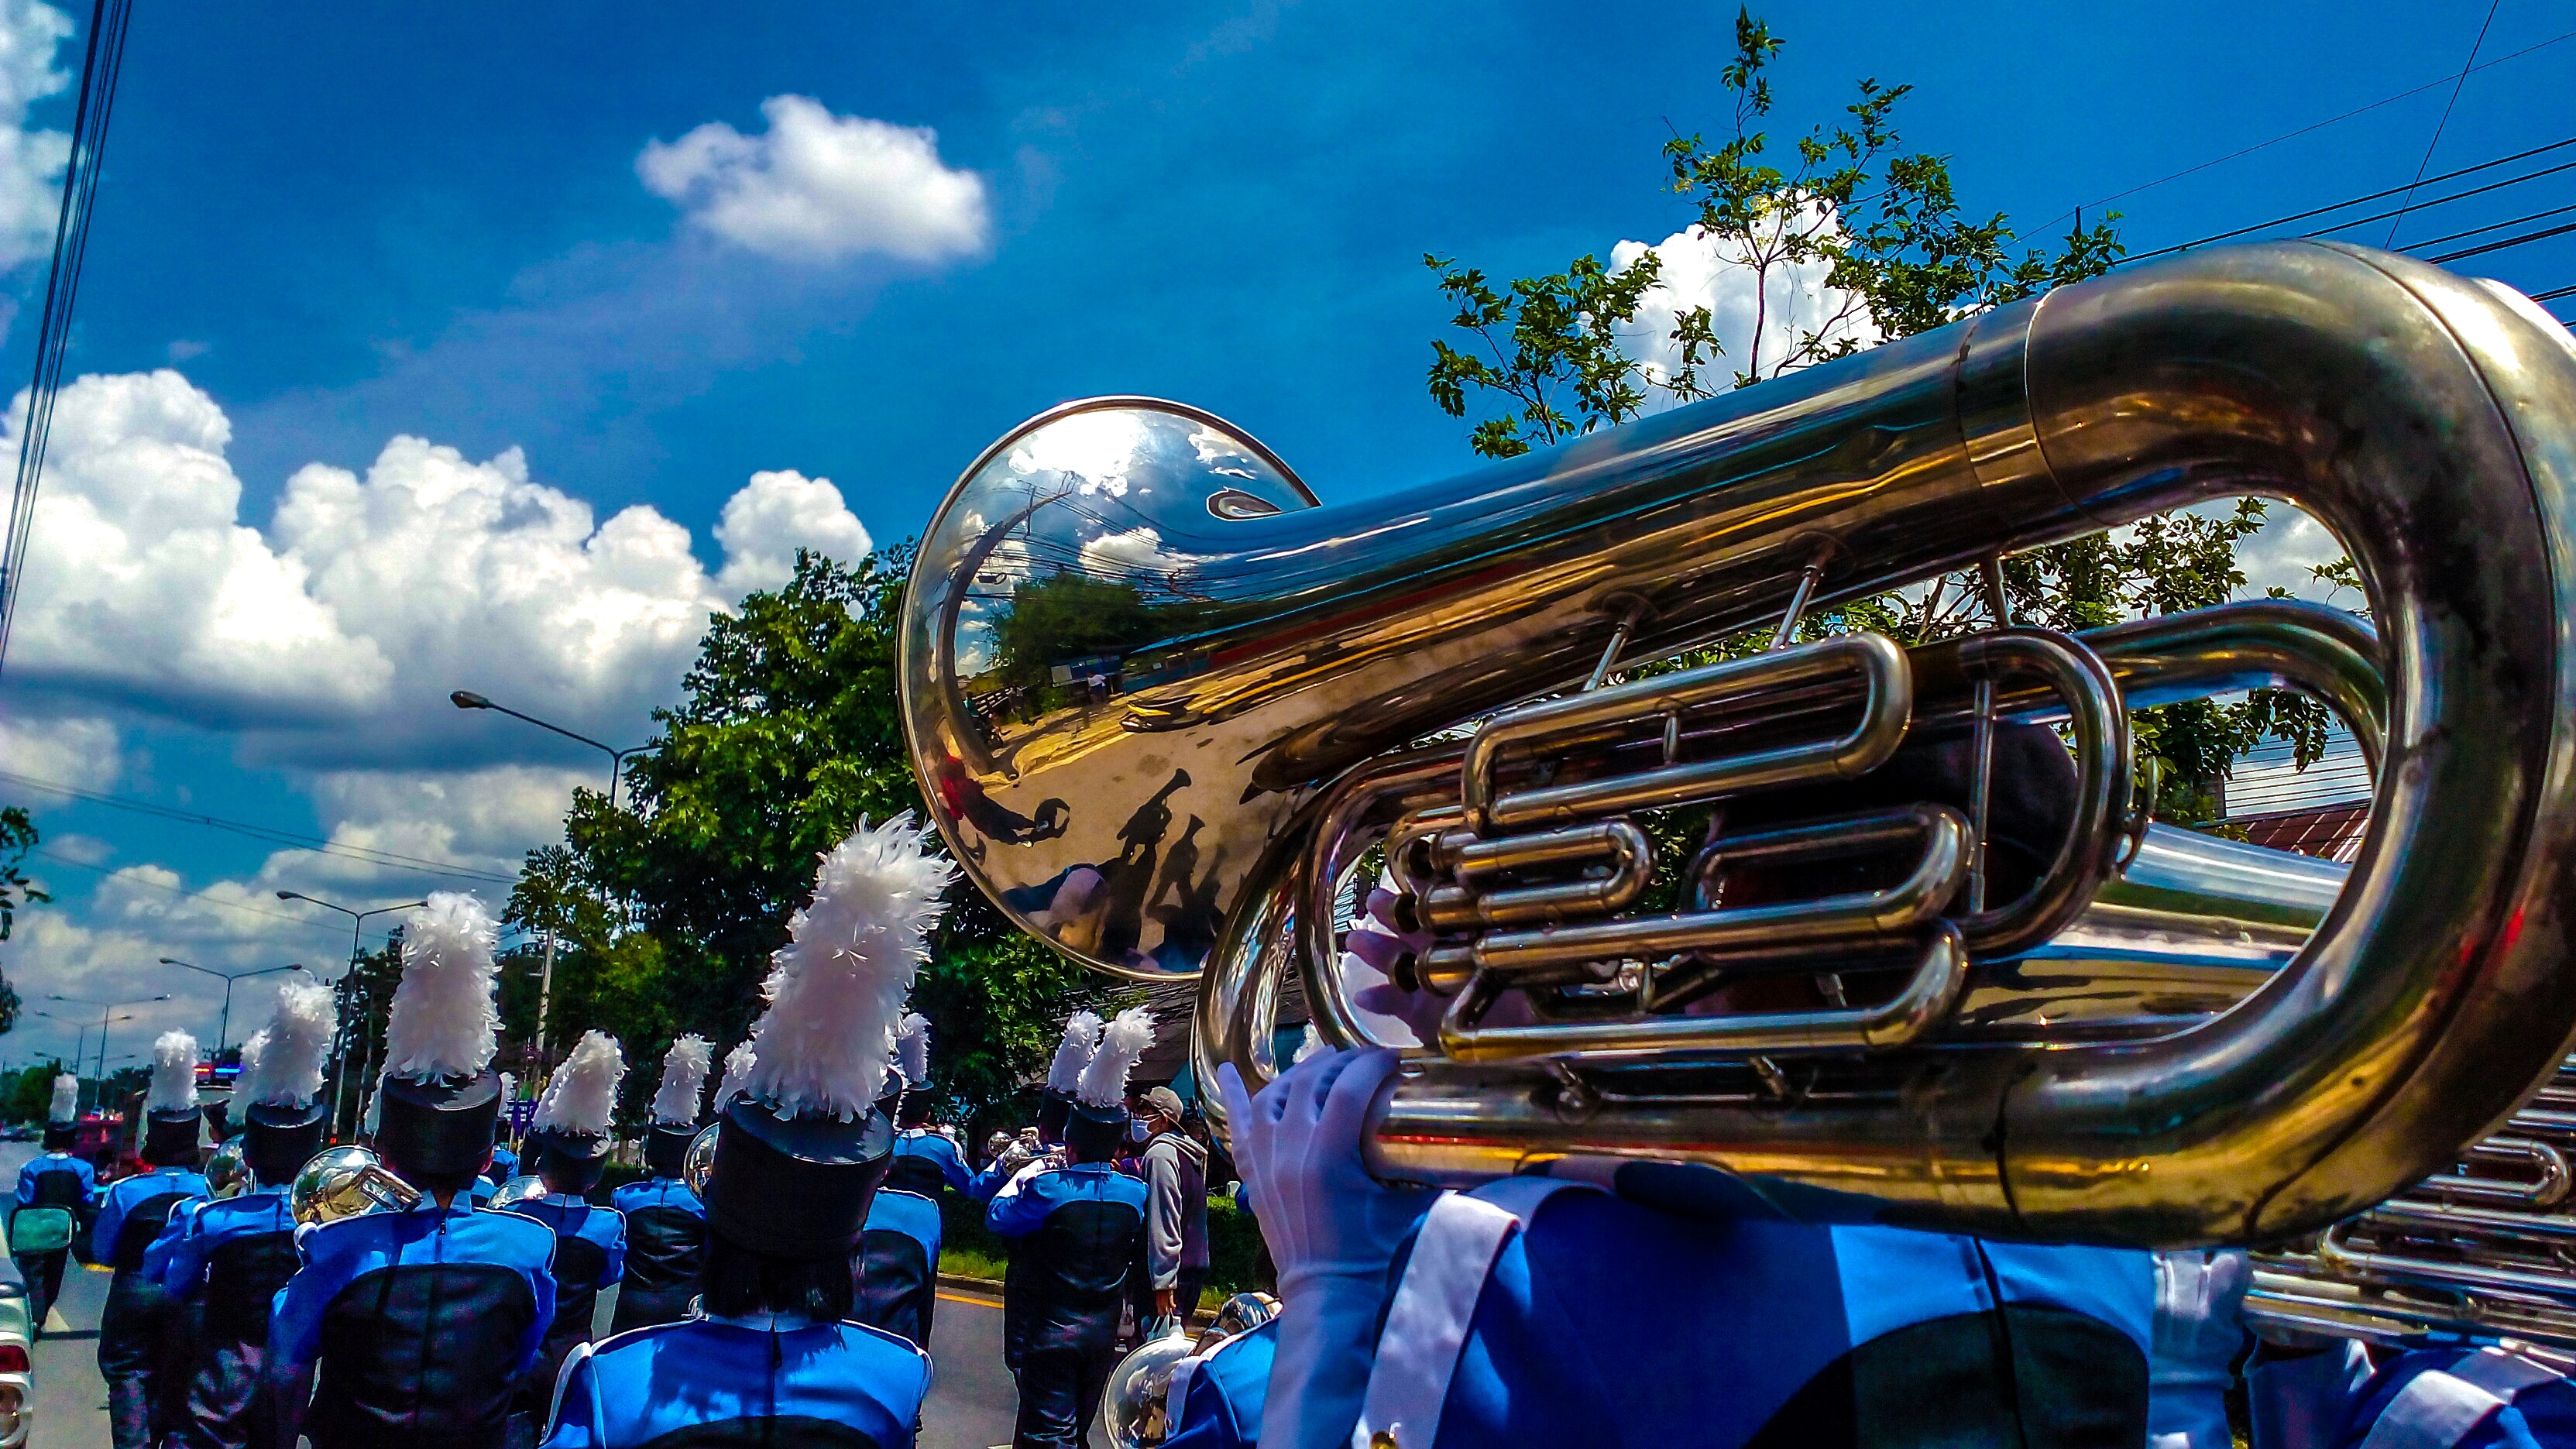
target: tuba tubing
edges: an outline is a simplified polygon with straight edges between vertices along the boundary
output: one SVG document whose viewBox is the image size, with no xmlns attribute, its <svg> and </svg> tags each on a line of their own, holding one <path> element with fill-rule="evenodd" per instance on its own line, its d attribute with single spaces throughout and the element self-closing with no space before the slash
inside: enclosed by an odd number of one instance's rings
<svg viewBox="0 0 2576 1449">
<path fill-rule="evenodd" d="M 1416 1060 L 1374 1111 L 1370 1168 L 1387 1179 L 1459 1186 L 1575 1158 L 1707 1163 L 1813 1213 L 2014 1238 L 2157 1246 L 2264 1241 L 2322 1228 L 2453 1162 L 2557 1066 L 2576 1022 L 2576 509 L 2576 343 L 2526 298 L 2403 258 L 2328 242 L 2205 249 L 2131 269 L 1378 503 L 1287 511 L 1245 523 L 1241 553 L 1194 565 L 1194 620 L 1211 630 L 1188 675 L 1011 754 L 1006 772 L 972 776 L 992 800 L 1079 799 L 1037 767 L 1065 760 L 1147 781 L 1196 736 L 1223 741 L 1174 773 L 1172 809 L 1208 810 L 1206 843 L 1234 851 L 1198 1023 L 1214 1048 L 1257 1074 L 1267 1050 L 1245 1045 L 1324 923 L 1297 917 L 1332 885 L 1315 860 L 1338 795 L 1317 793 L 1357 762 L 1518 699 L 1584 682 L 1614 629 L 1638 658 L 1778 618 L 1832 544 L 1819 607 L 2202 500 L 2249 493 L 2288 499 L 2331 528 L 2359 565 L 2379 631 L 2343 652 L 2385 677 L 2380 717 L 2357 677 L 2335 699 L 2377 756 L 2372 824 L 2346 889 L 2299 953 L 2245 1001 L 2193 1030 L 2145 1042 L 1943 1045 L 1904 1054 L 1902 1088 L 1829 1104 L 1623 1095 L 1616 1061 L 1567 1092 L 1565 1062 Z M 954 658 L 923 656 L 962 588 L 943 514 L 917 565 L 906 630 L 906 722 L 933 797 L 992 750 L 958 720 Z M 971 875 L 997 898 L 1045 852 L 1013 856 L 951 809 L 933 810 Z M 1368 766 L 1379 781 L 1418 768 L 1423 805 L 1456 804 L 1455 756 Z M 1134 972 L 1079 942 L 1075 958 Z"/>
</svg>

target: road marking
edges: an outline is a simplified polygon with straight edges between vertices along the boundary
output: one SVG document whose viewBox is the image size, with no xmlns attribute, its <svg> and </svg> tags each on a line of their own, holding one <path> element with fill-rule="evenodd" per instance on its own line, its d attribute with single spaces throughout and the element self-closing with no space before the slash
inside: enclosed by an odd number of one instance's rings
<svg viewBox="0 0 2576 1449">
<path fill-rule="evenodd" d="M 1001 1306 L 997 1300 L 983 1297 L 967 1296 L 939 1290 L 935 1295 L 940 1300 L 960 1303 L 989 1308 L 997 1308 Z"/>
</svg>

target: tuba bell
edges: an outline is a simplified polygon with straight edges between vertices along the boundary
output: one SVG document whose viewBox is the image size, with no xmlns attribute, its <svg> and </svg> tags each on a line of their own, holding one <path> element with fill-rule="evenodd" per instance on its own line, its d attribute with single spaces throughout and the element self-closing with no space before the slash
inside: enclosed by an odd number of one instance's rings
<svg viewBox="0 0 2576 1449">
<path fill-rule="evenodd" d="M 244 1137 L 238 1133 L 219 1144 L 208 1157 L 203 1173 L 208 1183 L 210 1199 L 217 1200 L 227 1199 L 241 1194 L 248 1185 L 249 1175 L 244 1156 Z"/>
<path fill-rule="evenodd" d="M 290 1215 L 300 1225 L 328 1223 L 377 1211 L 406 1211 L 420 1203 L 422 1193 L 388 1169 L 371 1148 L 353 1144 L 328 1148 L 308 1160 L 298 1172 L 289 1192 Z"/>
<path fill-rule="evenodd" d="M 1112 1371 L 1103 1390 L 1102 1427 L 1114 1449 L 1153 1449 L 1166 1441 L 1176 1427 L 1172 1397 L 1177 1375 L 1185 1361 L 1202 1360 L 1229 1340 L 1271 1321 L 1281 1310 L 1277 1299 L 1265 1293 L 1249 1292 L 1234 1295 L 1221 1305 L 1208 1328 L 1194 1338 L 1179 1324 L 1130 1351 Z"/>
<path fill-rule="evenodd" d="M 2568 1053 L 2576 993 L 2576 340 L 2520 293 L 2356 246 L 2290 243 L 2207 249 L 2136 267 L 1434 484 L 1327 507 L 1270 451 L 1208 413 L 1138 398 L 1071 403 L 1015 429 L 970 466 L 923 537 L 901 619 L 904 724 L 931 811 L 965 872 L 1015 921 L 1075 961 L 1133 980 L 1198 979 L 1193 1064 L 1267 1080 L 1279 997 L 1296 980 L 1329 1044 L 1399 1046 L 1409 1063 L 1373 1111 L 1366 1152 L 1379 1177 L 1454 1187 L 1531 1171 L 1758 1195 L 1791 1214 L 2044 1240 L 2161 1247 L 2276 1241 L 2323 1229 L 2446 1167 L 2508 1117 Z M 2326 608 L 2263 600 L 2070 635 L 2010 620 L 2000 558 L 2193 503 L 2247 493 L 2289 500 L 2332 530 L 2359 568 L 2377 629 Z M 2375 770 L 2369 832 L 2349 869 L 2176 829 L 2149 818 L 2128 711 L 2259 686 L 2303 692 L 2349 724 Z M 1841 605 L 1963 572 L 1982 579 L 1990 628 L 1909 648 L 1865 631 L 1799 637 Z M 1365 994 L 1341 970 L 1341 934 L 1383 875 L 1411 946 Z M 1770 647 L 1678 672 L 1614 683 L 1619 665 L 1747 636 Z"/>
</svg>

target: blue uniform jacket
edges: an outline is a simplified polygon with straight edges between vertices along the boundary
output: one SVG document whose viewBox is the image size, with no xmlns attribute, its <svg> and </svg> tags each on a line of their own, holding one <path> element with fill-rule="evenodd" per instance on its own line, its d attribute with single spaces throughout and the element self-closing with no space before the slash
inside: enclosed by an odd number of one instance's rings
<svg viewBox="0 0 2576 1449">
<path fill-rule="evenodd" d="M 1004 1294 L 1004 1352 L 1006 1365 L 1018 1370 L 1029 1353 L 1065 1349 L 1104 1353 L 1114 1338 L 1125 1302 L 1124 1287 L 1142 1261 L 1146 1184 L 1105 1164 L 1089 1163 L 1019 1174 L 992 1200 L 987 1211 L 988 1226 L 1012 1243 Z"/>
<path fill-rule="evenodd" d="M 926 1261 L 935 1266 L 941 1252 L 943 1227 L 938 1205 L 930 1199 L 908 1191 L 881 1189 L 872 1201 L 862 1233 L 896 1232 L 918 1244 Z"/>
<path fill-rule="evenodd" d="M 497 1145 L 492 1149 L 491 1162 L 482 1176 L 496 1185 L 508 1182 L 520 1174 L 520 1159 L 518 1154 L 507 1146 Z"/>
<path fill-rule="evenodd" d="M 577 1254 L 584 1266 L 597 1262 L 597 1276 L 586 1278 L 593 1291 L 621 1281 L 626 1249 L 624 1217 L 616 1208 L 602 1208 L 570 1194 L 550 1194 L 543 1198 L 524 1201 L 504 1210 L 542 1222 L 558 1239 L 577 1240 L 588 1245 L 597 1255 Z M 557 1272 L 559 1290 L 568 1280 L 566 1273 Z M 560 1245 L 557 1250 L 559 1260 L 567 1257 Z"/>
<path fill-rule="evenodd" d="M 997 1156 L 993 1161 L 971 1175 L 964 1191 L 971 1197 L 988 1204 L 1020 1169 L 1005 1170 L 1007 1156 Z M 1020 1167 L 1025 1168 L 1029 1163 L 1023 1162 Z"/>
<path fill-rule="evenodd" d="M 15 1199 L 17 1206 L 55 1205 L 71 1208 L 85 1207 L 97 1192 L 95 1170 L 87 1160 L 67 1153 L 49 1152 L 32 1159 L 22 1166 Z M 40 1192 L 39 1181 L 44 1175 L 67 1172 L 76 1177 L 80 1186 L 80 1201 L 49 1202 Z"/>
<path fill-rule="evenodd" d="M 296 1239 L 304 1264 L 275 1299 L 268 1346 L 272 1376 L 289 1379 L 319 1362 L 318 1377 L 305 1429 L 319 1448 L 442 1439 L 498 1442 L 514 1389 L 536 1358 L 555 1306 L 554 1233 L 523 1216 L 456 1205 L 445 1212 L 426 1200 L 411 1211 L 372 1213 L 303 1229 Z"/>
<path fill-rule="evenodd" d="M 626 1184 L 614 1190 L 611 1196 L 611 1206 L 629 1220 L 640 1212 L 650 1209 L 674 1209 L 703 1220 L 706 1211 L 696 1193 L 680 1180 L 666 1177 L 657 1177 Z"/>
<path fill-rule="evenodd" d="M 879 1187 L 864 1224 L 856 1264 L 854 1319 L 926 1348 L 935 1312 L 938 1266 L 942 1240 L 942 1222 L 938 1204 L 930 1198 L 894 1187 Z"/>
<path fill-rule="evenodd" d="M 1464 1336 L 1440 1348 L 1387 1327 L 1371 1376 L 1401 1383 L 1408 1367 L 1447 1370 L 1445 1393 L 1434 1401 L 1438 1446 L 1688 1442 L 1704 1446 L 1866 1444 L 1894 1437 L 1898 1427 L 1939 1442 L 2134 1443 L 2143 1440 L 2156 1280 L 2148 1252 L 2018 1245 L 1891 1228 L 1808 1225 L 1770 1217 L 1709 1220 L 1661 1212 L 1594 1189 L 1566 1189 L 1548 1196 L 1488 1261 Z M 1410 1248 L 1389 1283 L 1390 1319 L 1400 1301 Z"/>
<path fill-rule="evenodd" d="M 1276 1320 L 1231 1338 L 1176 1372 L 1175 1391 L 1165 1403 L 1170 1430 L 1163 1449 L 1249 1449 L 1258 1442 L 1278 1333 Z"/>
<path fill-rule="evenodd" d="M 141 1269 L 146 1251 L 181 1205 L 208 1195 L 208 1184 L 200 1174 L 173 1168 L 156 1169 L 119 1180 L 105 1188 L 91 1235 L 91 1260 L 123 1270 Z M 153 1213 L 151 1205 L 176 1197 L 165 1212 Z M 134 1220 L 135 1231 L 129 1232 L 129 1215 L 140 1210 L 148 1215 Z"/>
<path fill-rule="evenodd" d="M 2421 1427 L 2402 1442 L 2434 1449 L 2528 1449 L 2576 1444 L 2576 1385 L 2565 1378 L 2528 1375 L 2537 1381 L 2515 1386 L 2512 1381 L 2478 1383 L 2481 1376 L 2472 1364 L 2482 1356 L 2478 1350 L 2445 1349 L 2406 1351 L 2379 1368 L 2362 1388 L 2339 1445 L 2361 1445 L 2394 1407 L 2405 1418 L 2414 1404 L 2399 1405 L 2400 1396 L 2433 1397 L 2430 1415 L 2414 1410 Z M 2429 1373 L 2453 1380 L 2440 1386 L 2447 1393 L 2433 1393 L 2433 1385 L 2416 1386 Z"/>
<path fill-rule="evenodd" d="M 189 1204 L 169 1225 L 148 1252 L 144 1269 L 173 1294 L 190 1295 L 202 1288 L 210 1259 L 227 1244 L 264 1235 L 293 1234 L 296 1225 L 288 1209 L 285 1188 L 263 1188 L 220 1200 L 204 1200 Z"/>
<path fill-rule="evenodd" d="M 705 1209 L 697 1194 L 677 1179 L 658 1177 L 621 1186 L 611 1196 L 612 1205 L 625 1221 L 626 1244 L 622 1277 L 627 1298 L 642 1292 L 670 1299 L 672 1310 L 658 1315 L 662 1321 L 675 1320 L 694 1286 L 703 1249 Z M 628 1311 L 621 1297 L 620 1318 L 624 1322 Z"/>
<path fill-rule="evenodd" d="M 992 1198 L 987 1211 L 988 1224 L 999 1237 L 1018 1238 L 1037 1232 L 1057 1209 L 1082 1204 L 1122 1205 L 1135 1211 L 1140 1225 L 1148 1194 L 1143 1180 L 1119 1172 L 1108 1163 L 1085 1163 L 1018 1176 Z"/>
<path fill-rule="evenodd" d="M 970 1193 L 975 1183 L 953 1143 L 945 1136 L 925 1128 L 911 1128 L 899 1133 L 893 1149 L 894 1157 L 885 1182 L 903 1190 L 935 1198 L 942 1184 L 961 1193 Z"/>
<path fill-rule="evenodd" d="M 903 1449 L 913 1443 L 913 1425 L 930 1380 L 930 1360 L 906 1341 L 861 1325 L 696 1318 L 621 1334 L 574 1352 L 556 1389 L 546 1449 L 629 1449 L 694 1426 L 729 1425 L 725 1443 L 852 1443 L 851 1430 L 882 1449 Z"/>
</svg>

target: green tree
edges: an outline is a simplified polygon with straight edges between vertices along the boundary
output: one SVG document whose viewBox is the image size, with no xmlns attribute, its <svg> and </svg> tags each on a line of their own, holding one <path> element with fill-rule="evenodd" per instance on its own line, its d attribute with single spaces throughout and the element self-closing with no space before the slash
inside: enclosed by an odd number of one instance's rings
<svg viewBox="0 0 2576 1449">
<path fill-rule="evenodd" d="M 1461 348 L 1435 338 L 1428 390 L 1449 416 L 1467 417 L 1473 395 L 1492 392 L 1501 411 L 1473 423 L 1471 448 L 1501 458 L 1635 417 L 1657 400 L 1688 401 L 1711 396 L 1710 369 L 1723 358 L 1738 389 L 2106 271 L 2124 256 L 2115 213 L 2075 227 L 2050 249 L 2023 248 L 2004 213 L 1969 214 L 1958 201 L 1945 157 L 1903 151 L 1894 113 L 1912 87 L 1864 79 L 1840 124 L 1809 128 L 1777 162 L 1767 126 L 1776 102 L 1767 71 L 1783 43 L 1761 19 L 1739 11 L 1735 58 L 1723 73 L 1733 124 L 1720 140 L 1677 135 L 1663 147 L 1672 191 L 1695 204 L 1693 227 L 1752 275 L 1758 317 L 1741 357 L 1729 357 L 1706 306 L 1678 314 L 1668 334 L 1678 365 L 1650 368 L 1628 354 L 1638 307 L 1660 272 L 1655 252 L 1612 272 L 1587 255 L 1558 275 L 1517 280 L 1499 291 L 1480 272 L 1433 255 L 1425 259 L 1459 309 L 1451 326 L 1475 339 Z M 2223 513 L 2175 512 L 2004 559 L 2005 598 L 2016 619 L 2071 630 L 2223 603 L 2246 585 L 2235 548 L 2265 523 L 2266 503 L 2245 497 Z M 2211 820 L 2232 758 L 2263 738 L 2288 740 L 2301 768 L 2322 753 L 2330 720 L 2320 704 L 2269 689 L 2230 705 L 2198 700 L 2136 712 L 2140 759 L 2158 761 L 2158 814 L 2188 824 Z M 1804 637 L 1864 627 L 1912 644 L 1991 625 L 1986 591 L 1974 574 L 1957 574 L 1813 615 L 1801 624 Z M 1764 352 L 1774 279 L 1789 267 L 1826 268 L 1820 313 L 1780 319 L 1788 340 Z M 1768 626 L 1632 673 L 1674 668 L 1766 647 Z M 2345 563 L 2315 571 L 2326 583 L 2352 582 Z"/>
<path fill-rule="evenodd" d="M 13 1123 L 43 1123 L 50 1113 L 53 1081 L 67 1067 L 58 1059 L 25 1068 L 9 1077 L 5 1090 L 5 1097 L 0 1097 L 0 1116 Z"/>
<path fill-rule="evenodd" d="M 696 1030 L 724 1050 L 745 1035 L 788 918 L 810 895 L 817 859 L 865 818 L 878 821 L 922 805 L 896 708 L 897 626 L 909 552 L 901 549 L 847 567 L 801 552 L 791 580 L 713 618 L 679 704 L 655 715 L 661 730 L 629 767 L 630 802 L 615 810 L 597 792 L 578 792 L 560 853 L 533 852 L 507 915 L 529 929 L 558 928 L 554 1010 L 548 1031 L 559 1047 L 590 1025 L 619 1031 L 631 1064 L 630 1107 L 640 1108 L 673 1034 Z M 1081 972 L 1005 921 L 970 885 L 956 887 L 913 1000 L 934 1019 L 933 1082 L 970 1115 L 1006 1100 L 1043 1061 L 1065 1012 L 1094 993 Z M 504 1010 L 533 1026 L 532 986 L 505 984 Z M 615 906 L 595 913 L 587 902 L 604 898 Z"/>
<path fill-rule="evenodd" d="M 11 936 L 17 911 L 24 906 L 49 902 L 52 898 L 28 878 L 23 869 L 24 858 L 40 843 L 40 832 L 23 806 L 0 807 L 0 942 Z M 15 988 L 0 977 L 0 1035 L 14 1028 L 23 1003 Z"/>
</svg>

